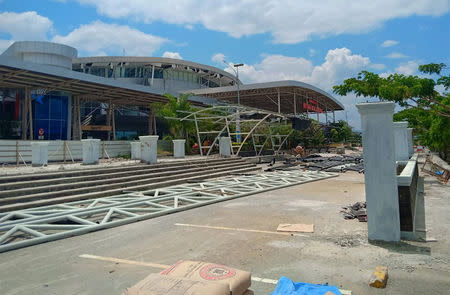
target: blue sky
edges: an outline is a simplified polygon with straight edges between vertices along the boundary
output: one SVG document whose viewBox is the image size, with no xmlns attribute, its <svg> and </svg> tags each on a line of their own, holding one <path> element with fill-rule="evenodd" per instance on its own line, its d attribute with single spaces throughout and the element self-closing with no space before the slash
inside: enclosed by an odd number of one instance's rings
<svg viewBox="0 0 450 295">
<path fill-rule="evenodd" d="M 282 0 L 277 1 L 265 0 L 220 1 L 180 0 L 153 1 L 145 0 L 0 0 L 0 51 L 5 50 L 14 40 L 45 40 L 68 44 L 78 49 L 79 56 L 119 55 L 162 56 L 181 58 L 219 67 L 230 71 L 222 61 L 241 62 L 246 65 L 240 70 L 240 78 L 246 83 L 291 79 L 306 82 L 331 92 L 331 87 L 363 70 L 369 70 L 382 74 L 396 72 L 407 74 L 417 74 L 417 65 L 432 62 L 443 62 L 450 65 L 450 0 L 339 0 L 304 1 Z M 350 95 L 345 97 L 336 97 L 346 106 L 348 121 L 359 130 L 359 117 L 354 106 L 356 102 L 365 100 Z M 345 112 L 341 112 L 337 118 L 345 118 Z"/>
</svg>

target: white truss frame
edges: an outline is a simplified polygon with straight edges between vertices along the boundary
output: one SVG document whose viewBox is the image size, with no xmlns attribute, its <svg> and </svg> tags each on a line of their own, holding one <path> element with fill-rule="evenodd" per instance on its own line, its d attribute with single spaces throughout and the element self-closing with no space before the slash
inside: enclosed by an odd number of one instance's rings
<svg viewBox="0 0 450 295">
<path fill-rule="evenodd" d="M 125 194 L 108 197 L 33 208 L 0 214 L 0 252 L 11 250 L 51 241 L 139 221 L 194 208 L 262 192 L 337 176 L 338 174 L 319 171 L 304 171 L 294 168 L 295 170 L 270 172 L 265 173 L 221 178 L 195 183 L 179 185 L 140 192 L 130 192 Z"/>
</svg>

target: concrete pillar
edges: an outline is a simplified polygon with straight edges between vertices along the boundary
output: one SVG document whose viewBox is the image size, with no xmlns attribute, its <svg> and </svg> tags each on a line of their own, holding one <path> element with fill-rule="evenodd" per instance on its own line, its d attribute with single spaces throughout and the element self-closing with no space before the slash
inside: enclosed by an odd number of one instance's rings
<svg viewBox="0 0 450 295">
<path fill-rule="evenodd" d="M 413 128 L 407 128 L 407 135 L 408 145 L 409 157 L 411 157 L 414 153 L 413 136 Z"/>
<path fill-rule="evenodd" d="M 393 125 L 393 115 L 395 103 L 389 102 L 379 102 L 377 103 L 362 103 L 356 105 L 361 117 L 364 165 L 365 171 L 365 188 L 367 205 L 368 227 L 368 236 L 369 240 L 400 241 L 400 219 L 396 170 Z"/>
<path fill-rule="evenodd" d="M 184 158 L 185 156 L 185 144 L 186 140 L 184 139 L 179 139 L 177 140 L 173 140 L 173 153 L 175 158 Z"/>
<path fill-rule="evenodd" d="M 141 159 L 141 143 L 140 141 L 138 142 L 130 142 L 131 148 L 131 159 Z"/>
<path fill-rule="evenodd" d="M 49 142 L 31 142 L 32 156 L 32 166 L 38 166 L 47 165 L 48 163 L 48 148 Z"/>
<path fill-rule="evenodd" d="M 394 134 L 395 156 L 395 160 L 398 161 L 407 161 L 409 158 L 408 153 L 409 155 L 409 152 L 407 130 L 408 123 L 406 122 L 394 122 L 393 125 Z"/>
<path fill-rule="evenodd" d="M 219 140 L 219 150 L 220 156 L 225 157 L 231 157 L 231 138 L 229 137 L 220 137 Z"/>
<path fill-rule="evenodd" d="M 148 136 L 139 136 L 139 137 L 141 144 L 141 158 L 142 162 L 152 164 L 157 162 L 157 141 L 159 136 L 157 135 L 150 135 Z"/>
<path fill-rule="evenodd" d="M 87 165 L 92 164 L 98 164 L 100 155 L 100 139 L 83 139 L 81 140 L 82 144 L 82 148 L 83 164 Z"/>
</svg>

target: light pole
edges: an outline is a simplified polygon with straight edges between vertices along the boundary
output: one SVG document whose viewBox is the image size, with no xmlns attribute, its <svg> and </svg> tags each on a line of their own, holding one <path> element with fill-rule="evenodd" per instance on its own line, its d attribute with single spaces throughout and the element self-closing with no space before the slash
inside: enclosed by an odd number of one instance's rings
<svg viewBox="0 0 450 295">
<path fill-rule="evenodd" d="M 236 111 L 236 138 L 238 143 L 242 142 L 241 141 L 240 126 L 240 116 L 239 112 L 240 104 L 240 91 L 239 74 L 239 70 L 238 72 L 239 67 L 243 66 L 244 64 L 242 63 L 238 63 L 240 64 L 233 64 L 233 67 L 230 68 L 235 72 L 236 76 L 236 78 L 235 82 L 237 86 L 237 99 L 238 107 Z M 224 60 L 223 59 L 223 63 L 227 64 L 227 66 L 231 66 Z M 236 69 L 236 70 L 234 69 L 235 67 Z"/>
</svg>

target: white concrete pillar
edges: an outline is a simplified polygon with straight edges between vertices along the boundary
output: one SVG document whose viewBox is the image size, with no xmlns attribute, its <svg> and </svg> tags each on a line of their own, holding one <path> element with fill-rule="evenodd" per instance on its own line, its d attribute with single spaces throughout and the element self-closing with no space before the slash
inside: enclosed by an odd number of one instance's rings
<svg viewBox="0 0 450 295">
<path fill-rule="evenodd" d="M 142 162 L 152 164 L 157 162 L 157 147 L 158 135 L 151 135 L 147 136 L 139 136 L 139 137 L 141 144 L 141 158 Z"/>
<path fill-rule="evenodd" d="M 32 166 L 38 166 L 47 165 L 48 163 L 48 148 L 49 142 L 44 142 L 38 141 L 40 142 L 31 142 L 32 156 Z"/>
<path fill-rule="evenodd" d="M 231 157 L 231 138 L 229 137 L 220 137 L 219 140 L 219 150 L 220 156 L 225 157 Z"/>
<path fill-rule="evenodd" d="M 396 161 L 407 161 L 409 158 L 409 151 L 408 142 L 407 129 L 408 123 L 406 122 L 394 122 L 393 125 L 394 134 L 395 156 Z"/>
<path fill-rule="evenodd" d="M 363 103 L 355 105 L 361 116 L 364 165 L 365 186 L 367 206 L 368 226 L 368 234 L 369 240 L 400 241 L 400 219 L 396 170 L 393 125 L 393 115 L 395 103 L 389 102 L 379 102 L 377 103 Z"/>
<path fill-rule="evenodd" d="M 131 148 L 131 159 L 136 159 L 140 160 L 141 158 L 141 143 L 140 141 L 138 142 L 130 142 Z"/>
<path fill-rule="evenodd" d="M 411 157 L 414 153 L 413 136 L 413 128 L 407 128 L 407 135 L 408 145 L 409 157 Z"/>
<path fill-rule="evenodd" d="M 184 158 L 185 156 L 185 144 L 186 140 L 184 139 L 179 139 L 177 140 L 173 140 L 173 153 L 175 158 Z"/>
<path fill-rule="evenodd" d="M 100 139 L 83 139 L 81 140 L 82 144 L 82 152 L 83 164 L 87 165 L 92 164 L 98 164 L 100 155 Z"/>
</svg>

